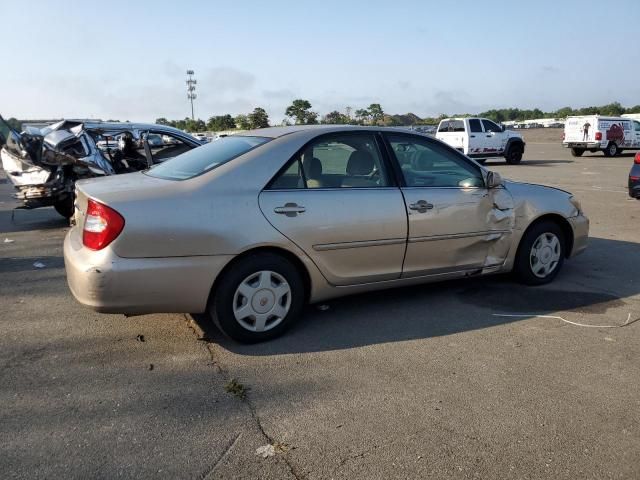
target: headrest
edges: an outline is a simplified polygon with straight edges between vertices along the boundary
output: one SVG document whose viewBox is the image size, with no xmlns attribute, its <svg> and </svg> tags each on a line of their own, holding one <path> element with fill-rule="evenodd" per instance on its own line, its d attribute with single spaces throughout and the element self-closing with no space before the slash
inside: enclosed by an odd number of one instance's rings
<svg viewBox="0 0 640 480">
<path fill-rule="evenodd" d="M 375 163 L 371 154 L 365 151 L 353 151 L 350 156 L 347 164 L 346 173 L 349 175 L 369 175 L 374 169 Z"/>
</svg>

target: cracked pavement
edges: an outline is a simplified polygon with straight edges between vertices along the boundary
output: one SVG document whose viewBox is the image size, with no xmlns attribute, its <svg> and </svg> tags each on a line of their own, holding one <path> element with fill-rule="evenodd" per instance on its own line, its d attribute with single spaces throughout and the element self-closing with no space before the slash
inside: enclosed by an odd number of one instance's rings
<svg viewBox="0 0 640 480">
<path fill-rule="evenodd" d="M 128 318 L 98 314 L 77 305 L 66 288 L 61 246 L 66 224 L 51 209 L 12 212 L 11 188 L 0 173 L 0 465 L 3 478 L 237 478 L 362 479 L 411 478 L 638 478 L 640 437 L 640 322 L 616 329 L 579 328 L 550 318 L 497 318 L 494 313 L 539 313 L 591 324 L 623 324 L 629 314 L 640 318 L 640 228 L 640 202 L 627 199 L 624 187 L 632 156 L 609 159 L 589 154 L 577 159 L 548 138 L 529 138 L 523 165 L 487 162 L 505 177 L 553 185 L 575 192 L 592 222 L 590 247 L 585 254 L 568 262 L 555 283 L 541 288 L 524 288 L 503 276 L 392 290 L 331 301 L 328 310 L 308 307 L 303 318 L 287 336 L 261 345 L 241 346 L 222 338 L 203 316 L 153 315 Z M 224 390 L 232 378 L 248 388 L 244 401 Z M 255 455 L 257 447 L 276 442 L 282 451 L 267 459 Z"/>
</svg>

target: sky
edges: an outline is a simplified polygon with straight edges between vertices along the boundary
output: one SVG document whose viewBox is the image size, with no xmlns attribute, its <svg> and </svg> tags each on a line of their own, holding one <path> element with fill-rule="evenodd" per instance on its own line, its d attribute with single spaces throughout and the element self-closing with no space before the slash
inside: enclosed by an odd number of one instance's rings
<svg viewBox="0 0 640 480">
<path fill-rule="evenodd" d="M 296 98 L 308 99 L 321 116 L 333 110 L 366 108 L 370 103 L 380 103 L 386 113 L 414 113 L 420 116 L 475 112 L 504 107 L 535 108 L 550 111 L 566 106 L 579 107 L 620 101 L 625 107 L 640 104 L 640 45 L 637 35 L 640 7 L 639 0 L 596 1 L 415 1 L 411 0 L 233 1 L 99 1 L 68 2 L 0 0 L 4 53 L 0 71 L 0 115 L 24 119 L 72 117 L 148 121 L 161 117 L 176 119 L 191 115 L 185 84 L 187 68 L 194 70 L 197 81 L 195 117 L 247 113 L 257 106 L 265 108 L 274 124 L 283 120 L 286 107 Z"/>
</svg>

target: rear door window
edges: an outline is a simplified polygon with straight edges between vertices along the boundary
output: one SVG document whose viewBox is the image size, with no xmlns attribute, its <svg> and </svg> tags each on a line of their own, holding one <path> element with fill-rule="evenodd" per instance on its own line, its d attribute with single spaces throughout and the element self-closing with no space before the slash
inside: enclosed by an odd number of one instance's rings
<svg viewBox="0 0 640 480">
<path fill-rule="evenodd" d="M 275 178 L 268 188 L 273 189 L 300 188 L 300 184 L 309 189 L 324 188 L 367 188 L 386 187 L 391 185 L 388 173 L 379 150 L 374 134 L 365 133 L 324 135 L 307 146 L 292 159 L 288 167 Z"/>
<path fill-rule="evenodd" d="M 482 127 L 479 119 L 470 119 L 469 122 L 470 132 L 475 133 L 481 133 L 482 131 Z"/>
</svg>

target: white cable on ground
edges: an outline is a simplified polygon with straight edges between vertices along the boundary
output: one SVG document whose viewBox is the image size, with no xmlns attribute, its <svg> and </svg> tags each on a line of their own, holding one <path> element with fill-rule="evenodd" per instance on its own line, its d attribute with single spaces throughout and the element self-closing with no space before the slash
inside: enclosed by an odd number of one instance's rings
<svg viewBox="0 0 640 480">
<path fill-rule="evenodd" d="M 621 328 L 632 324 L 639 320 L 640 318 L 631 321 L 631 314 L 629 313 L 627 319 L 625 323 L 621 325 L 589 325 L 571 321 L 565 319 L 559 316 L 546 315 L 532 314 L 492 314 L 493 316 L 504 317 L 515 317 L 519 318 L 532 317 L 542 318 L 557 319 L 569 324 L 581 327 L 594 328 Z"/>
</svg>

